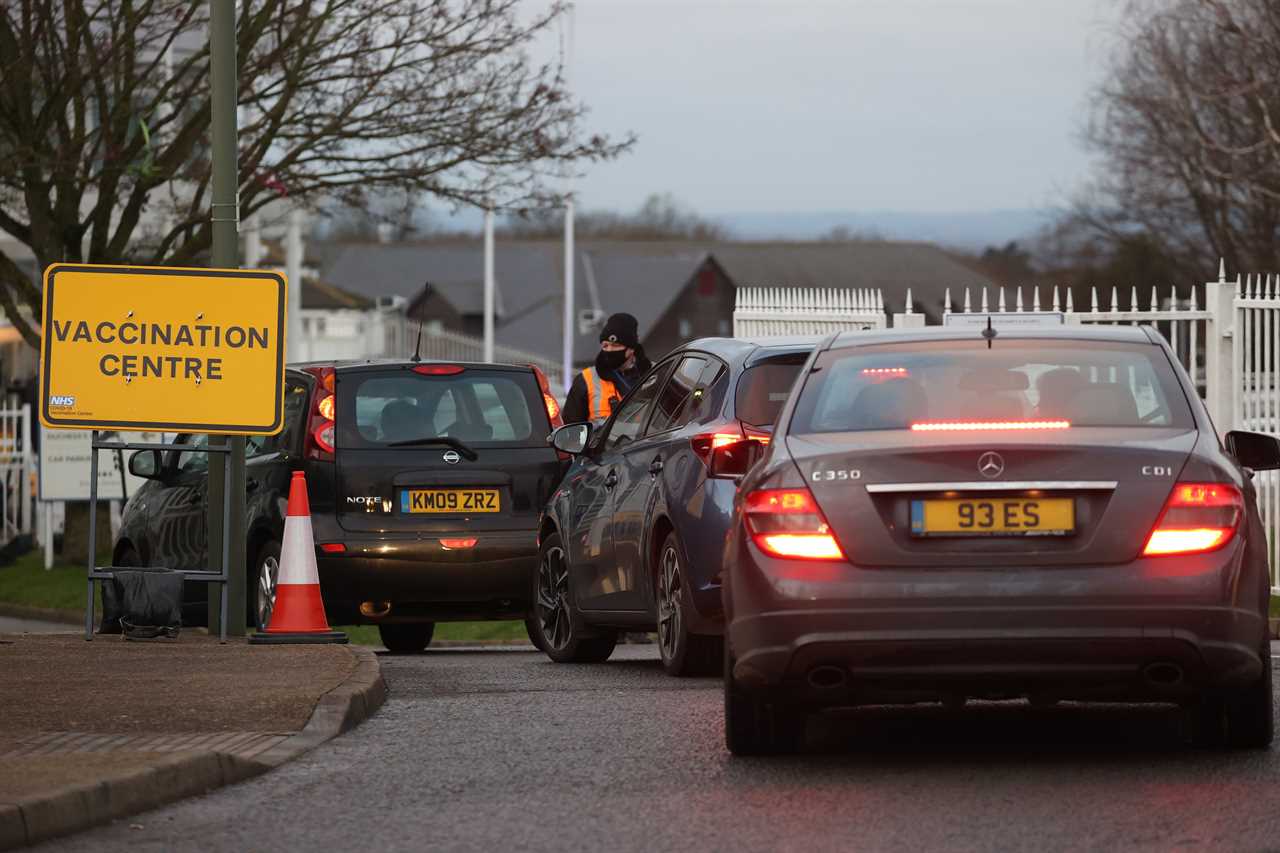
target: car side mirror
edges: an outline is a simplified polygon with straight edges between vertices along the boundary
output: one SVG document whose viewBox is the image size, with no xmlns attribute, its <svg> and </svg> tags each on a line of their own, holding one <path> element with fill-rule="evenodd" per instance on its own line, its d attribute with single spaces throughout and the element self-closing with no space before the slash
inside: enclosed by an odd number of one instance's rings
<svg viewBox="0 0 1280 853">
<path fill-rule="evenodd" d="M 571 455 L 580 455 L 585 451 L 593 431 L 591 423 L 575 423 L 563 426 L 557 429 L 552 433 L 551 442 L 556 449 Z"/>
<path fill-rule="evenodd" d="M 147 479 L 158 479 L 161 475 L 161 453 L 157 450 L 140 450 L 132 453 L 128 460 L 127 467 L 130 474 L 136 477 Z"/>
<path fill-rule="evenodd" d="M 759 441 L 752 439 L 744 439 L 713 449 L 711 457 L 709 471 L 710 476 L 718 478 L 741 479 L 759 460 L 764 455 L 764 445 Z"/>
<path fill-rule="evenodd" d="M 1242 466 L 1255 470 L 1269 470 L 1280 469 L 1280 439 L 1268 434 L 1245 431 L 1229 431 L 1225 438 L 1227 450 Z"/>
</svg>

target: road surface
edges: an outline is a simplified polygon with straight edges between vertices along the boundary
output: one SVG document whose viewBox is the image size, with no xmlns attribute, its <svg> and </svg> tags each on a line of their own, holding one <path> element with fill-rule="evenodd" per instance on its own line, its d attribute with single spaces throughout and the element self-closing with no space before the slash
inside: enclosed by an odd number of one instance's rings
<svg viewBox="0 0 1280 853">
<path fill-rule="evenodd" d="M 381 711 L 357 730 L 264 777 L 37 849 L 44 851 L 231 851 L 400 850 L 657 851 L 1022 849 L 1255 850 L 1280 848 L 1280 751 L 1224 753 L 1198 750 L 1181 742 L 1176 714 L 1162 709 L 1071 705 L 1041 711 L 1022 703 L 988 703 L 953 712 L 934 705 L 906 709 L 866 709 L 812 723 L 806 754 L 778 759 L 733 759 L 723 750 L 719 679 L 677 680 L 663 674 L 652 646 L 623 646 L 609 664 L 557 666 L 531 651 L 449 650 L 381 658 L 391 697 Z"/>
</svg>

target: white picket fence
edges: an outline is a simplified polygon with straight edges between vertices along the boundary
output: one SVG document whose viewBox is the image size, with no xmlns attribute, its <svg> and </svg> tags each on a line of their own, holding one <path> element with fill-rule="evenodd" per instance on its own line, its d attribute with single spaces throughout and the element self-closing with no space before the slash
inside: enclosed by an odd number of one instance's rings
<svg viewBox="0 0 1280 853">
<path fill-rule="evenodd" d="M 1224 264 L 1220 263 L 1218 279 L 1204 284 L 1202 306 L 1196 287 L 1153 289 L 1146 308 L 1142 307 L 1137 288 L 1127 288 L 1127 305 L 1120 288 L 1091 289 L 1089 306 L 1077 309 L 1070 289 L 1046 288 L 1043 302 L 1040 287 L 1021 288 L 963 289 L 945 291 L 941 316 L 953 313 L 1061 312 L 1067 324 L 1151 325 L 1164 336 L 1196 384 L 1220 433 L 1241 429 L 1280 434 L 1280 275 L 1249 275 L 1228 281 Z M 734 314 L 735 337 L 758 337 L 829 333 L 840 330 L 885 328 L 889 318 L 881 292 L 806 288 L 741 288 Z M 1280 594 L 1280 472 L 1257 472 L 1253 481 L 1259 496 L 1259 509 L 1270 538 L 1273 593 Z M 892 313 L 893 328 L 925 326 L 926 316 L 914 311 L 910 290 L 906 292 L 902 311 Z"/>
<path fill-rule="evenodd" d="M 16 408 L 0 408 L 0 544 L 7 543 L 18 535 L 32 533 L 34 525 L 34 479 L 36 464 L 31 435 L 31 408 L 28 403 Z"/>
<path fill-rule="evenodd" d="M 747 339 L 793 335 L 823 335 L 844 329 L 873 329 L 886 327 L 886 316 L 883 298 L 879 289 L 845 289 L 746 287 L 737 290 L 733 321 L 734 337 Z"/>
</svg>

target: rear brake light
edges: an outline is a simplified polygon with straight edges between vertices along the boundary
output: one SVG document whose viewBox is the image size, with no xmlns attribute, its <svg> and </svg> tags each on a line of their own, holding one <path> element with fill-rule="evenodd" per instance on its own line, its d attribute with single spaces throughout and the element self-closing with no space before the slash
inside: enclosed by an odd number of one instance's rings
<svg viewBox="0 0 1280 853">
<path fill-rule="evenodd" d="M 344 543 L 321 543 L 319 546 L 320 550 L 325 553 L 343 553 L 346 551 L 346 547 Z"/>
<path fill-rule="evenodd" d="M 990 431 L 1013 430 L 1057 430 L 1070 428 L 1070 422 L 1063 420 L 1020 420 L 1018 421 L 949 421 L 917 422 L 910 425 L 912 431 L 930 432 L 941 431 Z"/>
<path fill-rule="evenodd" d="M 819 560 L 844 560 L 845 556 L 808 488 L 759 490 L 746 495 L 744 510 L 747 526 L 757 547 L 773 557 Z"/>
<path fill-rule="evenodd" d="M 552 394 L 547 378 L 541 369 L 535 365 L 531 364 L 529 366 L 533 371 L 538 382 L 551 425 L 553 430 L 563 425 L 560 406 Z"/>
<path fill-rule="evenodd" d="M 465 368 L 458 365 L 436 364 L 426 364 L 412 367 L 413 372 L 423 375 L 435 376 L 448 375 L 455 375 L 464 372 Z"/>
<path fill-rule="evenodd" d="M 734 426 L 723 428 L 719 431 L 703 433 L 693 436 L 690 440 L 693 451 L 701 458 L 704 463 L 710 466 L 712 455 L 718 450 L 748 439 L 767 445 L 770 439 L 769 434 L 748 430 L 745 435 Z"/>
<path fill-rule="evenodd" d="M 862 368 L 861 375 L 870 377 L 893 378 L 906 377 L 910 375 L 909 369 L 903 367 L 893 367 L 889 368 Z"/>
<path fill-rule="evenodd" d="M 309 459 L 332 461 L 335 447 L 336 373 L 334 367 L 307 368 L 317 379 L 319 387 L 315 392 L 315 400 L 307 421 L 307 435 L 304 456 Z"/>
<path fill-rule="evenodd" d="M 464 550 L 472 548 L 477 544 L 478 538 L 455 538 L 443 539 L 439 540 L 442 547 L 446 550 Z"/>
<path fill-rule="evenodd" d="M 1228 543 L 1235 534 L 1242 516 L 1244 504 L 1242 494 L 1234 485 L 1223 483 L 1177 483 L 1171 492 L 1143 551 L 1144 556 L 1204 553 L 1219 549 Z"/>
</svg>

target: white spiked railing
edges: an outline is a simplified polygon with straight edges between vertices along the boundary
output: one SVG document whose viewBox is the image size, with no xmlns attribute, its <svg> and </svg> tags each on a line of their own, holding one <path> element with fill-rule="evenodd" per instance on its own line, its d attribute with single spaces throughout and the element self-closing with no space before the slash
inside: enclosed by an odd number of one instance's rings
<svg viewBox="0 0 1280 853">
<path fill-rule="evenodd" d="M 734 316 L 734 336 L 742 338 L 774 337 L 792 335 L 820 335 L 842 330 L 886 328 L 887 320 L 882 293 L 877 289 L 844 289 L 765 287 L 743 287 L 737 289 Z"/>
</svg>

